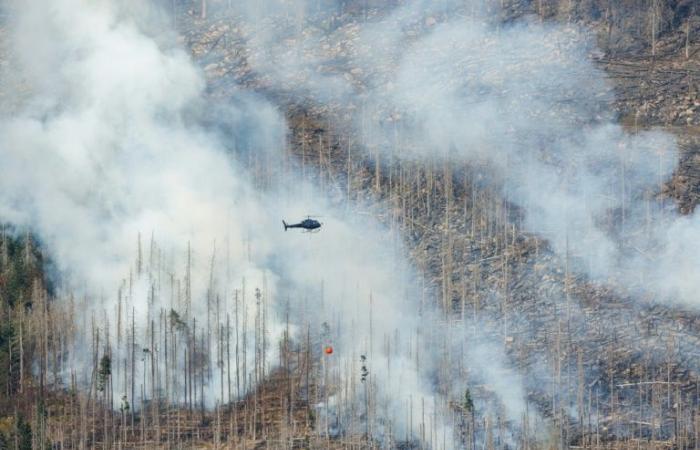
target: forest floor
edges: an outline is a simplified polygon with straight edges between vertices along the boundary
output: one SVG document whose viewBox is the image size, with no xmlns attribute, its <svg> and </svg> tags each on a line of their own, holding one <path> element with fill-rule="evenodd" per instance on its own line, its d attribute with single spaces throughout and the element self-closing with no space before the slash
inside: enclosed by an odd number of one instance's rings
<svg viewBox="0 0 700 450">
<path fill-rule="evenodd" d="M 407 166 L 400 169 L 419 174 L 404 183 L 397 172 L 377 170 L 377 164 L 349 161 L 346 155 L 363 149 L 348 150 L 349 130 L 335 126 L 346 113 L 343 105 L 298 104 L 282 87 L 271 91 L 264 75 L 256 74 L 246 63 L 246 27 L 234 27 L 226 20 L 195 21 L 196 25 L 184 34 L 196 60 L 200 60 L 210 81 L 212 96 L 224 96 L 232 81 L 275 99 L 286 111 L 293 133 L 291 152 L 321 174 L 326 170 L 347 184 L 347 197 L 372 198 L 378 206 L 374 213 L 389 226 L 400 229 L 418 267 L 439 293 L 438 300 L 454 319 L 469 323 L 470 316 L 490 324 L 479 324 L 504 342 L 513 365 L 539 382 L 529 386 L 529 398 L 557 423 L 562 442 L 586 447 L 596 445 L 655 448 L 697 446 L 700 421 L 698 410 L 700 363 L 695 353 L 700 344 L 700 315 L 681 306 L 670 306 L 631 294 L 635 287 L 620 285 L 613 276 L 608 283 L 594 282 L 569 270 L 569 262 L 553 254 L 539 238 L 521 230 L 519 213 L 493 190 L 474 191 L 473 168 L 466 167 L 451 173 Z M 681 31 L 667 35 L 659 41 L 656 54 L 641 53 L 596 54 L 591 57 L 606 74 L 616 94 L 612 108 L 630 132 L 657 127 L 675 135 L 681 152 L 679 166 L 660 194 L 673 199 L 682 215 L 692 212 L 700 199 L 700 44 L 684 45 Z M 353 19 L 347 19 L 348 39 L 352 38 Z M 358 73 L 348 66 L 346 77 L 354 77 Z M 327 150 L 312 149 L 315 142 L 327 146 Z M 569 411 L 576 410 L 577 420 L 569 419 Z M 604 413 L 593 414 L 591 404 Z"/>
<path fill-rule="evenodd" d="M 291 129 L 290 153 L 309 168 L 309 178 L 316 183 L 335 183 L 349 200 L 356 199 L 372 206 L 369 212 L 402 235 L 414 261 L 427 282 L 436 288 L 437 300 L 450 320 L 473 325 L 475 320 L 506 348 L 512 367 L 538 381 L 528 386 L 528 398 L 556 423 L 561 442 L 580 447 L 633 448 L 698 448 L 700 431 L 700 314 L 680 306 L 660 304 L 631 294 L 633 287 L 619 285 L 613 276 L 608 283 L 595 282 L 572 271 L 568 260 L 554 254 L 543 240 L 522 230 L 518 209 L 502 198 L 495 189 L 474 187 L 475 168 L 465 167 L 453 171 L 407 165 L 394 170 L 382 170 L 369 159 L 347 156 L 367 153 L 352 142 L 349 129 L 338 125 L 345 105 L 299 104 L 283 87 L 272 90 L 265 78 L 246 65 L 246 26 L 232 26 L 229 18 L 213 16 L 204 21 L 184 13 L 181 36 L 207 75 L 211 97 L 226 97 L 237 85 L 262 93 L 284 109 Z M 277 371 L 254 392 L 233 406 L 210 412 L 155 409 L 127 425 L 119 414 L 65 393 L 57 393 L 46 405 L 52 435 L 65 435 L 64 448 L 105 448 L 116 442 L 115 429 L 122 433 L 121 448 L 174 448 L 177 441 L 186 448 L 362 448 L 372 445 L 363 435 L 329 439 L 314 421 L 308 401 L 301 401 L 302 379 L 293 371 Z M 660 128 L 676 135 L 681 152 L 679 166 L 660 194 L 675 201 L 680 213 L 691 214 L 700 200 L 700 44 L 685 49 L 680 31 L 661 38 L 656 55 L 622 53 L 593 55 L 594 62 L 605 71 L 617 95 L 613 109 L 629 130 Z M 83 426 L 94 430 L 91 442 L 78 442 L 74 432 Z M 77 423 L 81 408 L 94 408 L 92 423 Z M 342 19 L 352 31 L 352 17 Z"/>
</svg>

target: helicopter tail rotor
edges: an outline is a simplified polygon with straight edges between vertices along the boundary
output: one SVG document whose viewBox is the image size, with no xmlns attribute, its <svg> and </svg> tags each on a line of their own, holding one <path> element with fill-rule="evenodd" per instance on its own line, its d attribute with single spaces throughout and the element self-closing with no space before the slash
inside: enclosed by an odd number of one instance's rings
<svg viewBox="0 0 700 450">
<path fill-rule="evenodd" d="M 287 232 L 288 226 L 288 224 L 283 220 L 282 220 L 285 232 L 286 230 Z"/>
</svg>

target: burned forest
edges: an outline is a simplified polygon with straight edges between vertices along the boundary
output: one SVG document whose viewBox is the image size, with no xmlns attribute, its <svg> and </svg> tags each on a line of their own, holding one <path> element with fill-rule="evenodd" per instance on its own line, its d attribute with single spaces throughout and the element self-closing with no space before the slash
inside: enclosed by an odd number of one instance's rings
<svg viewBox="0 0 700 450">
<path fill-rule="evenodd" d="M 77 449 L 696 449 L 700 447 L 700 132 L 700 4 L 692 0 L 0 0 L 0 450 Z"/>
</svg>

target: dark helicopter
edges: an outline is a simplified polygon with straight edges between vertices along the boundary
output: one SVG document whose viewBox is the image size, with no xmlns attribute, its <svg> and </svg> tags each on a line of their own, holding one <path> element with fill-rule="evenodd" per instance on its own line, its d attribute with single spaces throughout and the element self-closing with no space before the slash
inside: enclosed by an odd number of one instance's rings
<svg viewBox="0 0 700 450">
<path fill-rule="evenodd" d="M 295 224 L 287 224 L 284 220 L 282 221 L 286 232 L 288 228 L 301 228 L 308 232 L 315 232 L 320 231 L 321 224 L 318 220 L 313 219 L 308 215 L 307 218 L 300 222 Z"/>
</svg>

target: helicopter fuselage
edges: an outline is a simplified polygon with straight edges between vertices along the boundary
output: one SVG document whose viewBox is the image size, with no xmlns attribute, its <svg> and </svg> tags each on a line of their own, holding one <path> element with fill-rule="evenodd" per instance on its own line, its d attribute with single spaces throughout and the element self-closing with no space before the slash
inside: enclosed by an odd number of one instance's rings
<svg viewBox="0 0 700 450">
<path fill-rule="evenodd" d="M 314 219 L 308 218 L 296 224 L 287 224 L 284 220 L 283 223 L 285 231 L 289 228 L 301 228 L 308 231 L 318 230 L 321 226 L 321 223 Z"/>
</svg>

